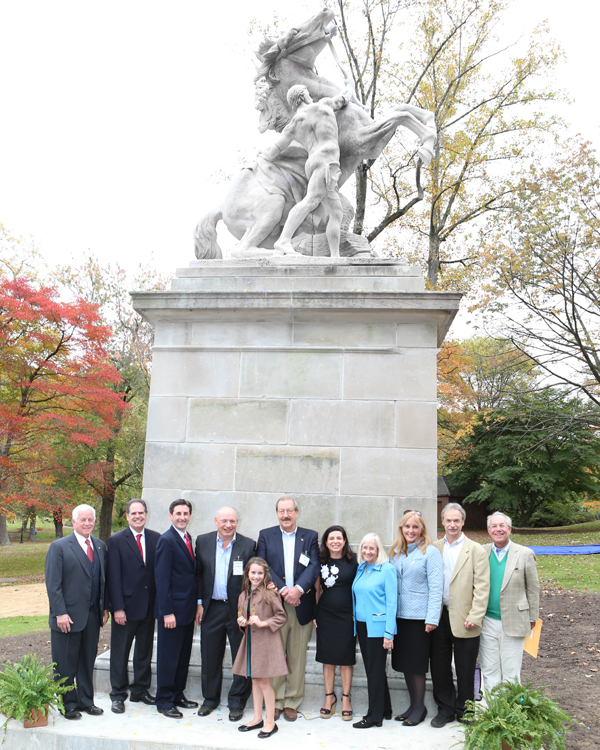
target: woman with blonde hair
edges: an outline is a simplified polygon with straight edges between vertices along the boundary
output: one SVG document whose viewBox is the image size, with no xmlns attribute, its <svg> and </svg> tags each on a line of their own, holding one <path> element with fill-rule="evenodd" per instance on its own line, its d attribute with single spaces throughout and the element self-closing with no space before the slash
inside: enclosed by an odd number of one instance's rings
<svg viewBox="0 0 600 750">
<path fill-rule="evenodd" d="M 382 725 L 383 718 L 391 719 L 392 709 L 386 674 L 386 660 L 388 651 L 394 647 L 393 638 L 396 632 L 397 580 L 396 568 L 389 561 L 378 534 L 370 533 L 362 538 L 358 555 L 359 566 L 352 587 L 354 621 L 367 678 L 368 698 L 368 711 L 361 721 L 353 724 L 354 728 L 369 728 Z"/>
<path fill-rule="evenodd" d="M 397 572 L 397 632 L 391 665 L 395 671 L 403 672 L 410 698 L 410 706 L 395 719 L 405 726 L 415 726 L 421 723 L 428 714 L 424 704 L 425 678 L 428 671 L 431 645 L 431 632 L 438 626 L 442 604 L 443 576 L 442 557 L 438 549 L 433 546 L 428 536 L 425 522 L 420 512 L 407 510 L 400 520 L 397 535 L 390 552 Z"/>
</svg>

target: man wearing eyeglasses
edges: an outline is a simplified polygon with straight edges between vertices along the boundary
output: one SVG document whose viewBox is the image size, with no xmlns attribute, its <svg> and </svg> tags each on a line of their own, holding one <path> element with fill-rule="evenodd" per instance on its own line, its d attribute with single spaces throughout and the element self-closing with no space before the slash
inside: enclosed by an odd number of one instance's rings
<svg viewBox="0 0 600 750">
<path fill-rule="evenodd" d="M 155 624 L 154 611 L 156 590 L 154 572 L 155 552 L 160 533 L 145 528 L 148 514 L 145 500 L 133 499 L 127 503 L 126 514 L 129 527 L 113 535 L 108 539 L 107 562 L 107 581 L 112 618 L 110 659 L 111 709 L 113 713 L 122 714 L 125 710 L 124 702 L 129 694 L 129 701 L 155 705 L 155 698 L 149 694 L 151 679 L 151 662 Z M 129 683 L 128 666 L 129 656 L 134 637 L 135 643 L 133 659 L 133 682 Z"/>
<path fill-rule="evenodd" d="M 312 629 L 312 621 L 315 615 L 315 595 L 314 584 L 319 573 L 318 536 L 315 531 L 297 527 L 299 510 L 296 501 L 285 495 L 276 502 L 276 509 L 279 525 L 260 531 L 257 544 L 257 555 L 269 564 L 271 577 L 282 597 L 288 619 L 280 631 L 289 671 L 287 676 L 271 678 L 276 700 L 275 718 L 278 719 L 282 711 L 286 720 L 295 721 L 297 717 L 297 710 L 303 700 L 307 649 Z"/>
<path fill-rule="evenodd" d="M 487 526 L 492 542 L 483 546 L 489 556 L 490 572 L 490 594 L 487 610 L 483 619 L 480 643 L 480 658 L 484 687 L 489 690 L 499 683 L 514 680 L 520 681 L 520 677 L 524 640 L 531 632 L 539 615 L 539 583 L 535 555 L 532 550 L 510 540 L 512 521 L 507 515 L 497 512 L 488 517 Z"/>
</svg>

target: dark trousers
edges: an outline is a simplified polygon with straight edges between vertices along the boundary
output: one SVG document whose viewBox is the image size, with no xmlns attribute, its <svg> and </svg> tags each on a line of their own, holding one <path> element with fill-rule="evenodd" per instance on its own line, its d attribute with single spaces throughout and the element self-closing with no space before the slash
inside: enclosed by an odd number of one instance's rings
<svg viewBox="0 0 600 750">
<path fill-rule="evenodd" d="M 386 673 L 386 666 L 387 652 L 383 647 L 383 637 L 372 638 L 368 637 L 366 622 L 356 622 L 359 643 L 367 678 L 368 696 L 368 711 L 364 718 L 368 721 L 372 721 L 378 723 L 382 721 L 385 714 L 391 715 L 392 708 Z"/>
<path fill-rule="evenodd" d="M 56 663 L 55 672 L 59 677 L 67 677 L 66 685 L 73 685 L 76 681 L 76 688 L 63 696 L 63 703 L 66 711 L 81 708 L 86 708 L 94 704 L 93 668 L 97 654 L 100 626 L 100 615 L 97 607 L 93 606 L 89 612 L 87 624 L 82 631 L 65 633 L 59 631 L 51 630 L 51 650 L 52 660 Z"/>
<path fill-rule="evenodd" d="M 223 662 L 226 645 L 226 638 L 229 639 L 232 661 L 235 660 L 243 635 L 237 623 L 232 621 L 229 605 L 227 601 L 212 600 L 201 624 L 202 693 L 204 698 L 203 705 L 215 708 L 220 704 L 223 676 Z M 232 684 L 228 694 L 228 705 L 230 709 L 235 708 L 244 709 L 252 689 L 251 679 L 233 675 Z"/>
<path fill-rule="evenodd" d="M 127 620 L 125 625 L 118 625 L 113 618 L 111 628 L 110 673 L 111 690 L 110 694 L 111 700 L 126 701 L 129 691 L 132 698 L 139 699 L 148 693 L 151 682 L 151 662 L 154 636 L 155 620 L 151 610 L 143 620 Z M 129 682 L 128 666 L 129 656 L 134 638 L 135 642 L 133 660 L 133 682 Z"/>
<path fill-rule="evenodd" d="M 193 639 L 194 621 L 186 625 L 180 625 L 168 630 L 164 626 L 164 618 L 160 618 L 157 625 L 157 682 L 156 705 L 158 710 L 166 709 L 174 706 L 176 700 L 182 699 L 186 685 Z"/>
<path fill-rule="evenodd" d="M 439 713 L 445 716 L 451 716 L 456 715 L 458 719 L 465 713 L 465 701 L 474 699 L 474 679 L 476 663 L 479 647 L 480 636 L 469 638 L 462 638 L 456 637 L 452 634 L 447 606 L 443 608 L 439 626 L 432 633 L 431 658 L 430 665 L 434 699 L 438 707 Z M 452 671 L 452 657 L 453 651 L 457 683 L 457 689 L 455 689 Z"/>
</svg>

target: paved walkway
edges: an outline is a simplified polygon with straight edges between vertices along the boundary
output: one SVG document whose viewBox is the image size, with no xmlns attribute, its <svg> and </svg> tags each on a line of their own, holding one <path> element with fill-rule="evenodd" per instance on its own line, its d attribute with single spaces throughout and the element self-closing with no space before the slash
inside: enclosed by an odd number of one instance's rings
<svg viewBox="0 0 600 750">
<path fill-rule="evenodd" d="M 0 617 L 29 616 L 47 616 L 49 611 L 48 600 L 45 583 L 37 583 L 33 584 L 24 584 L 0 586 Z"/>
<path fill-rule="evenodd" d="M 227 708 L 221 707 L 207 717 L 200 718 L 192 711 L 184 711 L 184 719 L 177 721 L 163 717 L 152 707 L 127 703 L 125 715 L 111 714 L 109 697 L 96 695 L 96 703 L 106 711 L 102 717 L 90 717 L 84 714 L 80 721 L 68 721 L 58 714 L 46 729 L 24 730 L 13 721 L 9 726 L 7 747 L 20 749 L 34 747 L 38 750 L 71 750 L 76 747 L 91 750 L 157 750 L 171 745 L 176 750 L 184 750 L 188 748 L 229 750 L 279 748 L 285 746 L 290 750 L 350 750 L 368 748 L 383 750 L 448 750 L 463 737 L 459 724 L 453 723 L 441 729 L 432 729 L 429 725 L 430 718 L 417 727 L 408 728 L 395 721 L 384 721 L 384 727 L 358 731 L 338 716 L 324 721 L 315 713 L 292 723 L 279 719 L 279 732 L 267 740 L 258 739 L 256 731 L 242 734 L 237 731 L 238 723 L 229 722 Z M 246 712 L 244 721 L 251 720 L 252 710 Z"/>
</svg>

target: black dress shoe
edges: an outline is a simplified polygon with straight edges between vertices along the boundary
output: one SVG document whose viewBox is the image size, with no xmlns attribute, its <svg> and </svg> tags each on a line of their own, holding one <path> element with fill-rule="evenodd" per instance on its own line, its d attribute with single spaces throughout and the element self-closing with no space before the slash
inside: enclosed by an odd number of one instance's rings
<svg viewBox="0 0 600 750">
<path fill-rule="evenodd" d="M 82 715 L 77 709 L 68 709 L 70 710 L 65 710 L 64 717 L 69 720 L 77 720 L 81 719 Z"/>
<path fill-rule="evenodd" d="M 179 719 L 183 718 L 183 714 L 174 707 L 163 709 L 158 709 L 159 713 L 169 718 Z"/>
<path fill-rule="evenodd" d="M 196 708 L 199 706 L 198 702 L 192 701 L 187 700 L 184 695 L 184 697 L 180 699 L 175 701 L 175 706 L 182 708 L 189 709 Z"/>
<path fill-rule="evenodd" d="M 230 708 L 229 716 L 229 720 L 233 722 L 240 721 L 242 718 L 244 713 L 244 709 L 240 708 Z"/>
<path fill-rule="evenodd" d="M 277 732 L 278 730 L 278 726 L 279 725 L 275 724 L 273 729 L 270 732 L 260 731 L 257 736 L 262 739 L 263 738 L 267 738 L 271 736 Z"/>
<path fill-rule="evenodd" d="M 403 726 L 416 726 L 424 721 L 428 712 L 426 707 L 421 717 L 418 721 L 412 721 L 408 719 L 404 720 L 402 723 Z"/>
<path fill-rule="evenodd" d="M 141 702 L 147 705 L 156 705 L 156 698 L 148 693 L 141 696 L 135 697 L 131 696 L 129 700 L 132 702 Z"/>
<path fill-rule="evenodd" d="M 247 732 L 259 729 L 262 729 L 264 725 L 264 721 L 262 721 L 254 725 L 242 725 L 238 727 L 238 731 L 243 732 Z"/>
<path fill-rule="evenodd" d="M 374 726 L 381 727 L 382 725 L 382 721 L 378 722 L 371 721 L 364 718 L 358 722 L 353 724 L 353 728 L 365 729 L 370 728 Z"/>
<path fill-rule="evenodd" d="M 441 728 L 450 722 L 454 721 L 454 715 L 446 715 L 439 713 L 431 720 L 430 725 L 435 728 Z"/>
<path fill-rule="evenodd" d="M 198 712 L 198 716 L 204 717 L 210 715 L 214 709 L 213 707 L 204 705 L 199 708 Z"/>
<path fill-rule="evenodd" d="M 96 706 L 93 704 L 90 706 L 84 707 L 80 707 L 78 710 L 86 713 L 92 716 L 98 716 L 104 713 L 103 709 Z"/>
<path fill-rule="evenodd" d="M 111 711 L 114 713 L 121 714 L 125 712 L 125 708 L 124 703 L 122 700 L 113 700 L 111 706 Z"/>
</svg>

